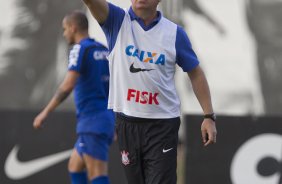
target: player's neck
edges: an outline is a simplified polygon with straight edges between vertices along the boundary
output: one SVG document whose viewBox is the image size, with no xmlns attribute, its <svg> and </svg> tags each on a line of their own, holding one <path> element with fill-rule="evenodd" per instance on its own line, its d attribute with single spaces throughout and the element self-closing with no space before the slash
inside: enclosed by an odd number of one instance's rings
<svg viewBox="0 0 282 184">
<path fill-rule="evenodd" d="M 75 39 L 75 43 L 79 43 L 82 42 L 80 41 L 89 37 L 89 34 L 87 33 L 79 33 L 81 34 L 76 34 Z"/>
<path fill-rule="evenodd" d="M 156 9 L 152 10 L 136 9 L 133 8 L 134 13 L 143 20 L 143 21 L 146 26 L 150 24 L 156 17 L 157 19 L 157 11 Z"/>
</svg>

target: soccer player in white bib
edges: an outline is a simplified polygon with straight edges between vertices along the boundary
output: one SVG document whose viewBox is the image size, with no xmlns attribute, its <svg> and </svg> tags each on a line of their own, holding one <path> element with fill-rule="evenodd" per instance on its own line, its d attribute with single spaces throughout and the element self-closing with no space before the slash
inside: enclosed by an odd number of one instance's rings
<svg viewBox="0 0 282 184">
<path fill-rule="evenodd" d="M 200 66 L 197 57 L 192 48 L 191 44 L 187 35 L 182 28 L 164 17 L 157 9 L 160 0 L 131 0 L 132 4 L 129 10 L 122 9 L 104 0 L 83 0 L 93 15 L 101 26 L 106 36 L 110 53 L 108 58 L 110 63 L 110 87 L 108 107 L 116 112 L 116 128 L 121 156 L 121 160 L 125 169 L 126 176 L 129 184 L 176 184 L 176 161 L 177 153 L 178 133 L 180 122 L 180 101 L 176 92 L 174 81 L 175 65 L 178 64 L 188 75 L 190 79 L 195 93 L 203 110 L 202 134 L 203 142 L 205 146 L 216 142 L 216 133 L 215 116 L 212 105 L 208 84 L 205 76 Z"/>
</svg>

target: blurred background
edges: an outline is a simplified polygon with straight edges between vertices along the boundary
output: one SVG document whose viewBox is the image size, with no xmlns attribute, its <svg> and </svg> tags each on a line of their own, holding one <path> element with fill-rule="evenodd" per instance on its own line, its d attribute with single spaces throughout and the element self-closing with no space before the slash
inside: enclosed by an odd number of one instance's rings
<svg viewBox="0 0 282 184">
<path fill-rule="evenodd" d="M 225 180 L 208 181 L 212 184 L 281 184 L 282 138 L 282 88 L 282 0 L 162 0 L 159 8 L 165 16 L 184 27 L 187 32 L 207 77 L 210 87 L 215 111 L 219 117 L 218 123 L 219 137 L 225 135 L 224 139 L 233 134 L 231 141 L 234 146 L 233 151 L 227 148 L 226 144 L 232 144 L 223 141 L 211 149 L 211 154 L 229 153 L 230 157 L 219 161 L 227 164 L 228 169 L 216 172 L 212 175 L 227 179 Z M 4 116 L 10 120 L 5 114 L 15 114 L 27 112 L 31 122 L 23 122 L 30 126 L 33 116 L 46 105 L 62 80 L 67 70 L 67 64 L 68 46 L 62 36 L 61 21 L 65 14 L 75 9 L 85 10 L 89 16 L 90 24 L 90 34 L 97 40 L 106 45 L 105 37 L 97 23 L 89 14 L 81 1 L 51 0 L 10 0 L 8 1 L 0 1 L 0 14 L 2 18 L 0 26 L 0 108 Z M 196 177 L 192 173 L 202 166 L 197 164 L 189 166 L 189 159 L 198 158 L 196 153 L 206 152 L 202 148 L 195 146 L 198 142 L 188 140 L 191 132 L 198 131 L 201 118 L 202 111 L 193 93 L 187 75 L 177 67 L 176 78 L 176 84 L 181 100 L 184 126 L 180 132 L 180 139 L 183 144 L 180 150 L 181 169 L 179 178 L 181 183 L 198 184 L 205 181 Z M 241 180 L 235 179 L 245 172 L 242 170 L 239 174 L 231 168 L 237 168 L 232 164 L 242 145 L 254 137 L 267 134 L 269 140 L 277 140 L 265 155 L 271 155 L 270 160 L 263 161 L 273 164 L 255 169 L 254 179 L 245 177 Z M 10 140 L 2 134 L 1 147 L 6 150 L 1 158 L 3 171 L 6 157 L 13 146 Z M 73 99 L 69 98 L 59 107 L 59 112 L 74 112 Z M 111 2 L 124 8 L 128 8 L 131 4 L 129 0 L 111 0 Z M 7 137 L 13 137 L 4 125 L 9 120 L 2 119 L 2 129 Z M 1 171 L 6 179 L 3 183 L 23 183 L 25 182 L 9 178 Z M 229 122 L 233 129 L 224 128 Z M 279 146 L 279 151 L 271 149 Z M 19 122 L 15 118 L 15 127 Z M 214 160 L 208 156 L 207 161 Z M 238 132 L 234 132 L 237 126 Z M 186 160 L 185 165 L 182 160 Z"/>
</svg>

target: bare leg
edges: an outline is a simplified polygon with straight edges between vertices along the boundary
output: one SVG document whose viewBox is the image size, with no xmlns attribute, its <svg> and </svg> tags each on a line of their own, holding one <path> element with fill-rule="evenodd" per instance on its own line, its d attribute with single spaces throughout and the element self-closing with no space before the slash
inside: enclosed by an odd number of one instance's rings
<svg viewBox="0 0 282 184">
<path fill-rule="evenodd" d="M 78 153 L 76 149 L 74 149 L 72 153 L 69 161 L 68 168 L 69 172 L 81 172 L 85 169 L 85 165 L 84 162 Z"/>
<path fill-rule="evenodd" d="M 100 160 L 94 158 L 86 154 L 84 154 L 83 157 L 83 159 L 85 163 L 87 169 L 88 177 L 90 181 L 97 177 L 102 176 L 107 176 L 108 174 L 107 162 Z"/>
</svg>

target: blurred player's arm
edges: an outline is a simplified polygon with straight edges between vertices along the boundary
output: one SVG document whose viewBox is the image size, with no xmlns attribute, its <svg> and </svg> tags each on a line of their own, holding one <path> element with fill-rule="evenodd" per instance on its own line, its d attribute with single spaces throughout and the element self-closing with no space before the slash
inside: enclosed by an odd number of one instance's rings
<svg viewBox="0 0 282 184">
<path fill-rule="evenodd" d="M 109 9 L 108 4 L 106 0 L 82 0 L 88 8 L 93 16 L 97 21 L 97 22 L 101 24 L 105 22 L 107 18 L 109 13 Z"/>
<path fill-rule="evenodd" d="M 47 117 L 50 112 L 54 111 L 56 107 L 60 105 L 69 95 L 72 91 L 75 86 L 78 76 L 79 78 L 79 73 L 75 71 L 68 71 L 63 81 L 57 90 L 57 91 L 48 104 L 36 117 L 34 120 L 33 125 L 36 129 L 41 127 L 44 121 Z"/>
<path fill-rule="evenodd" d="M 213 109 L 212 105 L 210 92 L 207 80 L 203 71 L 200 66 L 195 67 L 192 71 L 188 72 L 188 75 L 190 79 L 192 84 L 193 90 L 205 114 L 209 114 L 213 113 Z M 201 129 L 203 142 L 205 146 L 216 142 L 216 136 L 217 132 L 215 122 L 211 119 L 209 119 L 205 118 L 202 123 Z"/>
</svg>

